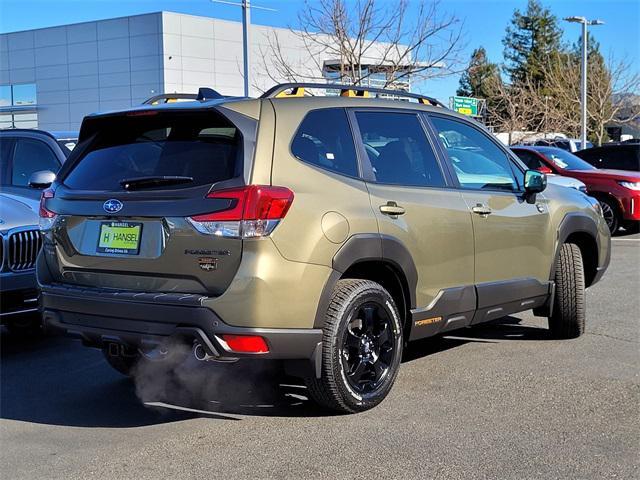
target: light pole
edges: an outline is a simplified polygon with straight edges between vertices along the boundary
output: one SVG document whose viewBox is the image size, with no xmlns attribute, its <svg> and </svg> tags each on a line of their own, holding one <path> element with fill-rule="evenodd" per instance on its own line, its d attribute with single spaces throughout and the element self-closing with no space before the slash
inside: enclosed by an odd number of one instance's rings
<svg viewBox="0 0 640 480">
<path fill-rule="evenodd" d="M 591 25 L 601 25 L 605 23 L 600 20 L 587 20 L 585 17 L 573 16 L 571 17 L 564 18 L 564 20 L 572 23 L 578 23 L 582 24 L 582 46 L 581 69 L 581 142 L 580 149 L 586 149 L 587 133 L 587 59 L 588 32 L 587 27 Z"/>
<path fill-rule="evenodd" d="M 250 25 L 251 27 L 250 12 L 251 8 L 255 8 L 270 11 L 276 11 L 276 9 L 254 6 L 250 5 L 250 0 L 242 0 L 238 2 L 223 0 L 211 0 L 212 3 L 217 3 L 243 7 L 242 8 L 243 46 L 243 60 L 244 92 L 244 97 L 249 97 L 249 93 L 250 85 L 249 81 L 250 77 Z"/>
</svg>

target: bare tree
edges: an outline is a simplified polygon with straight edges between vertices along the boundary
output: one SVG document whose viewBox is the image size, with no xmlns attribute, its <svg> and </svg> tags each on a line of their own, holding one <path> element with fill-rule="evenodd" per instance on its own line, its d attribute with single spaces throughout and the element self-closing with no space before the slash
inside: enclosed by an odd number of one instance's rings
<svg viewBox="0 0 640 480">
<path fill-rule="evenodd" d="M 541 87 L 536 86 L 530 78 L 510 85 L 497 78 L 492 83 L 491 87 L 492 105 L 488 112 L 488 124 L 498 131 L 509 133 L 509 144 L 518 141 L 526 140 L 529 135 L 536 135 L 540 132 L 565 131 L 561 120 L 554 114 L 555 110 L 549 104 L 548 98 Z M 514 132 L 519 132 L 518 139 L 513 138 Z"/>
<path fill-rule="evenodd" d="M 264 59 L 261 73 L 273 82 L 290 81 L 325 81 L 324 71 L 330 69 L 335 82 L 359 85 L 367 85 L 372 75 L 383 73 L 385 87 L 395 82 L 418 78 L 423 79 L 445 76 L 454 73 L 461 64 L 459 56 L 462 48 L 462 24 L 454 15 L 444 14 L 438 1 L 412 0 L 400 0 L 383 4 L 377 0 L 357 0 L 351 9 L 352 3 L 345 0 L 306 0 L 298 15 L 297 29 L 290 28 L 284 35 L 274 32 L 268 36 L 268 47 L 261 50 L 261 55 Z M 304 62 L 297 61 L 289 54 L 292 39 L 303 51 Z"/>
<path fill-rule="evenodd" d="M 606 62 L 600 56 L 589 60 L 587 76 L 587 102 L 588 126 L 596 143 L 600 145 L 606 138 L 606 126 L 613 124 L 624 124 L 632 122 L 640 118 L 640 107 L 628 103 L 631 97 L 638 94 L 640 89 L 640 76 L 626 60 L 614 60 L 612 56 Z M 580 60 L 573 54 L 558 54 L 547 68 L 549 81 L 546 88 L 551 99 L 553 108 L 551 113 L 555 118 L 564 123 L 564 131 L 577 136 L 580 130 Z"/>
</svg>

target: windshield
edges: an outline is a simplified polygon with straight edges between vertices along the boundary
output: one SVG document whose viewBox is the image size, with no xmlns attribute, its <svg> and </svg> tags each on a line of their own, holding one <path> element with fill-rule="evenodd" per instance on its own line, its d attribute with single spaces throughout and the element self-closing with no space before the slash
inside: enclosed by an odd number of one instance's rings
<svg viewBox="0 0 640 480">
<path fill-rule="evenodd" d="M 544 154 L 555 166 L 561 169 L 572 170 L 595 170 L 596 168 L 568 151 L 557 148 L 538 148 L 537 150 Z"/>
</svg>

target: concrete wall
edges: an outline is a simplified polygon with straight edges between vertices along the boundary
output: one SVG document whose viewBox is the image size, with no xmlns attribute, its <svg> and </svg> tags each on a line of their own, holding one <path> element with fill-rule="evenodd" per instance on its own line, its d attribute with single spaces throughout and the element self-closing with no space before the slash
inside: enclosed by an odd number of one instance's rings
<svg viewBox="0 0 640 480">
<path fill-rule="evenodd" d="M 143 15 L 0 35 L 0 84 L 36 83 L 39 128 L 54 130 L 78 129 L 83 116 L 92 112 L 127 107 L 163 90 L 161 36 L 161 13 Z"/>
</svg>

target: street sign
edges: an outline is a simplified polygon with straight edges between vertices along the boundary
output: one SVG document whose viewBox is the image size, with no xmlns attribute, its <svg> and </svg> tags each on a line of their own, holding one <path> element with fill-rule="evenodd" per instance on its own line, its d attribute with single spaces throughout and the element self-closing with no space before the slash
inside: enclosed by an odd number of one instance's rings
<svg viewBox="0 0 640 480">
<path fill-rule="evenodd" d="M 452 109 L 457 112 L 465 115 L 474 116 L 478 116 L 478 106 L 479 102 L 477 98 L 453 96 L 452 99 Z"/>
</svg>

